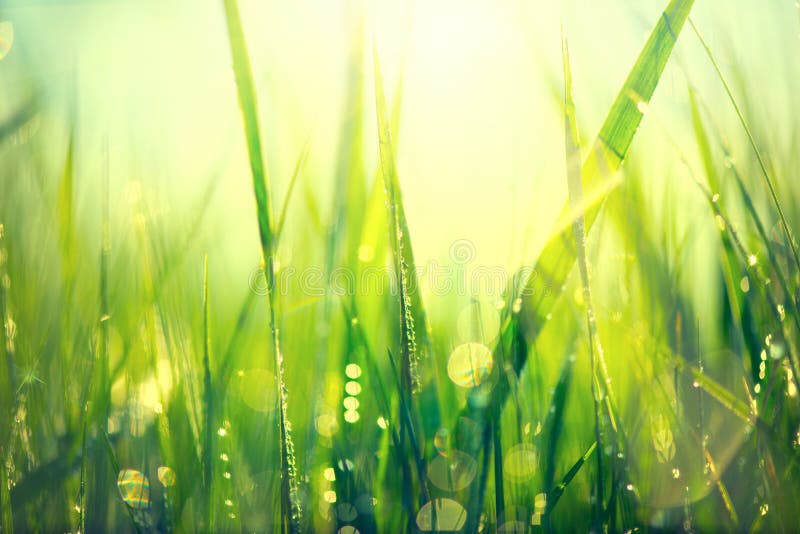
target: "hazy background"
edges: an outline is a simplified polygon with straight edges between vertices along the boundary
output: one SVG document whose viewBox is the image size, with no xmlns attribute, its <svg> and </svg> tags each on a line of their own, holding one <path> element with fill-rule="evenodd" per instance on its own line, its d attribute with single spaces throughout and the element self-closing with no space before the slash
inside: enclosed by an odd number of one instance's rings
<svg viewBox="0 0 800 534">
<path fill-rule="evenodd" d="M 578 119 L 588 145 L 664 4 L 663 0 L 623 2 L 605 0 L 552 2 L 498 0 L 371 2 L 314 1 L 268 2 L 243 0 L 241 6 L 257 87 L 266 151 L 278 206 L 303 143 L 310 138 L 310 155 L 303 177 L 315 194 L 323 217 L 330 213 L 330 195 L 346 101 L 347 61 L 362 12 L 366 43 L 375 38 L 391 94 L 404 64 L 403 100 L 398 153 L 400 173 L 417 259 L 447 258 L 449 244 L 455 239 L 470 238 L 478 252 L 477 262 L 514 268 L 531 260 L 544 241 L 565 198 L 561 107 L 560 24 L 570 39 Z M 74 102 L 77 152 L 76 171 L 78 218 L 89 229 L 97 220 L 102 137 L 109 137 L 112 206 L 117 225 L 126 225 L 125 200 L 135 181 L 177 219 L 199 200 L 209 183 L 215 182 L 210 208 L 198 232 L 215 265 L 242 282 L 258 257 L 255 212 L 221 4 L 215 1 L 4 1 L 0 18 L 14 23 L 14 45 L 0 66 L 0 114 L 7 115 L 30 94 L 37 92 L 45 103 L 36 120 L 38 144 L 50 167 L 2 176 L 3 181 L 41 180 L 45 187 L 56 186 L 45 173 L 63 165 L 70 108 Z M 790 147 L 797 122 L 791 108 L 799 86 L 798 8 L 793 1 L 699 1 L 692 14 L 725 68 L 739 70 L 746 85 L 736 87 L 775 130 L 758 131 L 766 153 Z M 685 207 L 687 225 L 693 213 L 705 215 L 703 202 L 675 161 L 668 135 L 694 160 L 693 144 L 680 142 L 689 132 L 687 78 L 696 85 L 715 118 L 725 127 L 733 126 L 734 115 L 691 29 L 681 38 L 632 150 L 632 157 L 646 164 L 653 183 L 648 195 L 657 206 L 668 176 L 672 195 L 689 189 L 692 202 Z M 365 168 L 370 179 L 377 160 L 370 49 L 365 46 Z M 301 192 L 293 202 L 288 227 L 305 216 Z M 731 127 L 734 146 L 742 146 L 738 128 Z"/>
</svg>

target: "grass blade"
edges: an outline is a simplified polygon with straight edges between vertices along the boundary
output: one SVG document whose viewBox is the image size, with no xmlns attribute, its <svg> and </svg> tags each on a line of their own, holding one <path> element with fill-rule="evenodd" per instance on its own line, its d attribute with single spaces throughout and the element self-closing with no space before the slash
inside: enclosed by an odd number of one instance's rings
<svg viewBox="0 0 800 534">
<path fill-rule="evenodd" d="M 607 399 L 608 417 L 613 422 L 616 418 L 611 405 L 613 397 L 603 352 L 598 333 L 592 300 L 586 246 L 586 236 L 583 216 L 579 215 L 573 224 L 574 237 L 577 254 L 577 261 L 583 292 L 583 298 L 585 303 L 591 371 L 591 387 L 595 416 L 595 442 L 602 448 L 602 429 L 604 425 L 604 416 L 602 410 L 603 399 Z M 582 201 L 581 158 L 575 107 L 572 95 L 572 79 L 570 70 L 568 44 L 565 36 L 562 42 L 562 55 L 564 71 L 565 105 L 565 136 L 566 162 L 569 200 L 572 207 L 580 206 Z M 598 520 L 603 516 L 604 494 L 603 454 L 597 454 L 597 477 L 595 501 L 595 516 Z"/>
<path fill-rule="evenodd" d="M 210 367 L 209 305 L 208 282 L 208 255 L 204 256 L 203 293 L 203 360 L 204 382 L 204 438 L 202 450 L 203 483 L 206 501 L 206 528 L 210 529 L 214 528 L 212 487 L 213 481 L 213 424 L 214 411 L 213 400 L 213 391 Z"/>
<path fill-rule="evenodd" d="M 593 442 L 586 451 L 570 469 L 548 495 L 545 514 L 550 514 L 563 494 L 567 487 L 571 482 L 597 447 L 597 442 Z"/>
<path fill-rule="evenodd" d="M 225 0 L 224 4 L 234 72 L 236 78 L 239 103 L 241 108 L 256 202 L 262 257 L 267 277 L 267 288 L 270 326 L 275 363 L 279 417 L 281 488 L 281 507 L 282 529 L 292 533 L 299 532 L 302 512 L 298 496 L 298 484 L 295 465 L 293 441 L 291 435 L 291 425 L 288 419 L 287 389 L 285 385 L 283 358 L 280 347 L 277 323 L 277 292 L 273 290 L 275 277 L 273 256 L 274 250 L 269 183 L 267 171 L 262 154 L 261 138 L 258 125 L 258 112 L 252 73 L 238 7 L 237 0 Z"/>
<path fill-rule="evenodd" d="M 409 269 L 413 273 L 413 258 L 409 264 L 406 254 L 410 250 L 409 241 L 396 167 L 391 131 L 377 49 L 377 45 L 373 43 L 376 103 L 378 124 L 381 166 L 389 216 L 390 234 L 390 241 L 393 254 L 399 291 L 400 315 L 400 331 L 402 366 L 400 370 L 404 389 L 410 392 L 418 391 L 420 383 L 417 348 L 415 335 L 414 318 L 411 309 L 412 303 L 410 295 Z"/>
<path fill-rule="evenodd" d="M 698 38 L 718 76 L 745 132 L 749 143 L 753 149 L 760 169 L 768 188 L 770 195 L 779 215 L 780 222 L 792 254 L 797 269 L 800 270 L 800 257 L 798 254 L 797 246 L 793 239 L 774 185 L 774 181 L 766 167 L 765 162 L 752 134 L 751 130 L 723 74 L 708 45 L 700 33 L 693 21 L 689 18 L 689 22 L 695 34 Z"/>
<path fill-rule="evenodd" d="M 589 156 L 581 168 L 582 186 L 585 195 L 592 197 L 597 189 L 604 186 L 603 179 L 618 170 L 641 122 L 646 103 L 651 99 L 677 39 L 693 5 L 694 0 L 671 0 L 666 7 L 623 85 L 603 124 Z M 519 296 L 519 324 L 529 344 L 534 341 L 545 324 L 555 299 L 550 297 L 550 289 L 562 287 L 576 259 L 576 254 L 570 228 L 566 228 L 551 237 L 544 248 Z M 599 212 L 599 205 L 594 205 L 583 213 L 586 232 L 590 229 Z M 505 404 L 507 394 L 494 396 L 492 402 L 500 407 Z M 522 357 L 515 365 L 514 371 L 519 375 L 528 359 Z M 569 218 L 570 208 L 568 203 L 562 210 L 562 218 Z M 505 329 L 509 328 L 515 321 L 506 321 Z"/>
<path fill-rule="evenodd" d="M 408 354 L 409 377 L 412 391 L 420 392 L 421 411 L 426 415 L 421 422 L 429 440 L 439 425 L 440 411 L 436 389 L 436 371 L 430 325 L 415 270 L 415 261 L 396 166 L 395 153 L 396 147 L 391 132 L 397 129 L 402 91 L 402 74 L 398 86 L 398 91 L 390 118 L 387 108 L 377 49 L 377 45 L 373 42 L 373 52 L 381 168 L 385 191 L 390 203 L 389 210 L 390 223 L 393 227 L 390 238 L 390 243 L 395 254 L 398 286 L 401 290 L 401 309 L 406 339 L 404 343 Z"/>
<path fill-rule="evenodd" d="M 693 0 L 671 0 L 656 25 L 610 110 L 587 159 L 581 169 L 583 195 L 592 196 L 597 187 L 602 187 L 602 180 L 618 170 L 632 142 L 647 105 L 653 94 L 671 53 L 677 38 L 693 4 Z M 535 339 L 551 308 L 554 299 L 543 298 L 546 289 L 561 287 L 575 260 L 576 252 L 571 245 L 570 228 L 556 234 L 548 241 L 537 262 L 534 271 L 538 275 L 530 277 L 524 291 L 529 298 L 522 298 L 520 315 L 521 323 L 529 340 Z M 591 228 L 599 212 L 599 205 L 594 205 L 583 213 L 587 231 Z M 570 211 L 568 205 L 562 211 L 566 219 Z"/>
</svg>

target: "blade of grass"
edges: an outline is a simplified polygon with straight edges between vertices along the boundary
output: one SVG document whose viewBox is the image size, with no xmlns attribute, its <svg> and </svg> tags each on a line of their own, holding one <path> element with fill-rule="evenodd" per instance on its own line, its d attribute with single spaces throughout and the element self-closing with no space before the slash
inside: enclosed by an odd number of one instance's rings
<svg viewBox="0 0 800 534">
<path fill-rule="evenodd" d="M 103 158 L 101 212 L 101 238 L 99 290 L 100 294 L 99 311 L 99 334 L 93 367 L 98 374 L 97 378 L 98 382 L 94 385 L 95 397 L 94 413 L 90 415 L 98 433 L 108 434 L 108 421 L 110 413 L 110 371 L 109 348 L 109 323 L 111 319 L 108 294 L 109 262 L 111 249 L 109 200 L 110 162 L 108 135 L 103 138 Z M 94 473 L 92 485 L 89 489 L 88 520 L 87 531 L 106 530 L 108 513 L 106 500 L 108 493 L 107 485 L 108 481 L 107 463 L 104 461 L 102 451 L 97 447 L 90 468 Z"/>
<path fill-rule="evenodd" d="M 396 164 L 396 144 L 393 140 L 392 131 L 397 131 L 400 114 L 403 77 L 401 72 L 391 118 L 388 114 L 377 48 L 377 44 L 373 41 L 373 54 L 381 172 L 383 177 L 385 193 L 390 205 L 388 207 L 389 222 L 392 227 L 390 234 L 390 245 L 394 254 L 400 290 L 401 316 L 406 338 L 403 343 L 408 353 L 409 380 L 412 392 L 417 392 L 421 411 L 426 416 L 422 418 L 423 439 L 431 440 L 440 423 L 440 408 L 438 401 L 436 371 L 430 325 L 415 270 L 415 260 L 405 212 Z"/>
<path fill-rule="evenodd" d="M 310 151 L 310 144 L 311 140 L 309 136 L 297 158 L 293 172 L 284 199 L 279 216 L 275 231 L 275 247 L 277 247 L 282 235 L 288 209 L 297 180 L 305 165 Z"/>
<path fill-rule="evenodd" d="M 602 411 L 603 399 L 608 399 L 608 417 L 613 422 L 616 418 L 610 404 L 613 400 L 613 394 L 611 389 L 602 346 L 599 339 L 592 301 L 586 246 L 586 236 L 583 216 L 579 215 L 573 225 L 574 237 L 577 253 L 577 262 L 581 280 L 586 313 L 591 371 L 591 387 L 595 416 L 595 442 L 602 448 L 602 432 L 604 417 Z M 581 162 L 580 147 L 575 107 L 572 95 L 572 78 L 570 69 L 567 37 L 562 38 L 562 57 L 564 74 L 565 125 L 566 164 L 569 200 L 572 206 L 580 205 L 582 197 Z M 598 520 L 603 516 L 604 498 L 604 474 L 602 454 L 597 454 L 597 474 L 595 502 L 595 516 Z"/>
<path fill-rule="evenodd" d="M 745 132 L 749 142 L 756 156 L 758 164 L 768 188 L 770 195 L 778 213 L 782 228 L 784 232 L 796 266 L 800 271 L 800 257 L 798 254 L 797 246 L 794 241 L 780 202 L 778 198 L 773 179 L 768 171 L 764 160 L 752 134 L 751 130 L 731 90 L 729 85 L 718 64 L 710 48 L 700 33 L 698 28 L 690 18 L 689 22 L 695 34 L 698 38 L 717 75 L 720 80 L 729 99 Z"/>
<path fill-rule="evenodd" d="M 108 461 L 111 465 L 115 481 L 121 470 L 116 455 L 108 434 L 105 430 L 101 430 L 104 448 L 107 455 Z M 134 509 L 125 501 L 122 502 L 128 514 L 132 526 L 138 534 L 142 531 L 134 513 Z"/>
<path fill-rule="evenodd" d="M 693 0 L 671 0 L 666 7 L 621 89 L 605 120 L 588 158 L 581 169 L 582 187 L 590 196 L 595 189 L 602 186 L 603 179 L 618 170 L 632 142 L 645 110 L 645 104 L 651 99 L 677 39 L 693 5 Z M 519 322 L 529 343 L 534 342 L 545 325 L 555 300 L 550 294 L 550 289 L 557 289 L 562 286 L 576 259 L 572 229 L 567 228 L 550 238 L 539 257 L 519 297 Z M 586 231 L 590 229 L 599 212 L 599 205 L 594 205 L 583 213 Z M 506 395 L 498 395 L 491 401 L 501 407 L 506 401 Z M 516 363 L 515 372 L 519 375 L 528 359 L 522 359 Z M 571 211 L 568 203 L 561 211 L 565 218 Z M 508 329 L 512 322 L 507 320 L 503 328 Z M 470 411 L 471 402 L 465 410 Z"/>
<path fill-rule="evenodd" d="M 240 107 L 242 115 L 256 202 L 262 258 L 267 276 L 267 287 L 270 329 L 272 337 L 272 348 L 274 353 L 279 416 L 281 488 L 281 514 L 282 530 L 292 533 L 300 532 L 302 511 L 299 499 L 291 426 L 288 417 L 287 389 L 285 385 L 283 358 L 280 348 L 277 321 L 277 293 L 274 289 L 275 270 L 273 256 L 275 251 L 271 212 L 269 180 L 262 154 L 261 139 L 258 124 L 258 109 L 250 63 L 238 7 L 237 0 L 224 0 L 225 14 Z"/>
<path fill-rule="evenodd" d="M 418 391 L 420 384 L 418 368 L 418 358 L 413 315 L 411 309 L 412 304 L 410 294 L 409 270 L 413 269 L 413 259 L 410 264 L 405 254 L 410 251 L 408 231 L 404 222 L 405 217 L 400 192 L 391 133 L 377 49 L 377 45 L 373 43 L 374 72 L 381 166 L 389 216 L 390 232 L 390 241 L 394 259 L 394 267 L 398 282 L 400 311 L 401 373 L 403 387 L 410 392 Z"/>
<path fill-rule="evenodd" d="M 14 529 L 13 524 L 13 515 L 7 469 L 4 461 L 4 465 L 0 469 L 0 527 L 4 533 L 13 534 Z M 5 459 L 5 451 L 0 449 L 0 454 Z"/>
<path fill-rule="evenodd" d="M 544 466 L 543 487 L 546 494 L 550 494 L 554 490 L 556 465 L 556 457 L 559 451 L 558 445 L 564 426 L 564 417 L 568 395 L 572 379 L 576 359 L 570 354 L 565 354 L 558 380 L 555 387 L 545 421 L 543 434 L 545 441 L 543 462 Z M 546 513 L 542 520 L 546 531 L 551 531 L 550 516 Z"/>
<path fill-rule="evenodd" d="M 7 326 L 10 322 L 6 292 L 5 280 L 8 275 L 6 265 L 8 252 L 5 246 L 5 226 L 0 222 L 0 324 L 0 350 L 4 355 L 6 376 L 2 378 L 2 406 L 9 407 L 13 406 L 14 398 L 13 392 L 17 390 L 15 377 L 13 344 L 8 335 Z M 3 440 L 0 444 L 0 458 L 3 462 L 0 466 L 0 514 L 0 526 L 3 532 L 13 533 L 13 513 L 8 476 L 8 465 L 12 461 L 7 450 L 10 446 L 10 439 L 5 439 L 5 429 L 10 425 L 4 413 L 2 417 Z"/>
<path fill-rule="evenodd" d="M 203 360 L 204 382 L 204 435 L 202 464 L 203 470 L 203 483 L 205 499 L 206 523 L 205 527 L 210 530 L 214 529 L 214 521 L 213 510 L 214 506 L 212 489 L 213 481 L 213 420 L 214 416 L 213 391 L 210 364 L 209 302 L 208 255 L 204 255 L 203 272 Z"/>
<path fill-rule="evenodd" d="M 550 515 L 566 489 L 597 447 L 597 442 L 593 442 L 585 452 L 564 476 L 548 495 L 545 514 Z"/>
</svg>

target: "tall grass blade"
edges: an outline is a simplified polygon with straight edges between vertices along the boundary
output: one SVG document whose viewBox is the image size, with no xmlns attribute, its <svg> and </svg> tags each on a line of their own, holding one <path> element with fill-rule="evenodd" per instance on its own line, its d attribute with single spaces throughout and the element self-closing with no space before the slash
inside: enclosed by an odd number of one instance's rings
<svg viewBox="0 0 800 534">
<path fill-rule="evenodd" d="M 206 528 L 212 530 L 214 526 L 213 507 L 214 507 L 212 487 L 213 483 L 213 444 L 214 414 L 213 391 L 210 364 L 209 302 L 208 257 L 206 253 L 204 257 L 203 286 L 203 361 L 204 383 L 203 399 L 204 419 L 204 434 L 202 452 L 203 483 L 206 509 Z"/>
<path fill-rule="evenodd" d="M 550 514 L 569 485 L 597 447 L 597 442 L 593 442 L 586 451 L 570 469 L 556 486 L 551 491 L 548 495 L 546 507 L 546 514 Z"/>
<path fill-rule="evenodd" d="M 258 110 L 251 68 L 238 7 L 237 0 L 224 0 L 228 36 L 231 48 L 233 67 L 237 85 L 239 103 L 241 108 L 256 201 L 262 257 L 267 277 L 268 305 L 278 394 L 281 480 L 281 509 L 282 531 L 294 533 L 300 531 L 302 511 L 299 499 L 291 425 L 288 419 L 288 391 L 285 385 L 283 356 L 280 347 L 277 320 L 277 293 L 274 289 L 274 237 L 272 225 L 269 180 L 262 154 L 261 139 L 258 124 Z"/>
<path fill-rule="evenodd" d="M 275 230 L 275 247 L 277 248 L 278 243 L 283 233 L 283 230 L 293 192 L 299 177 L 307 161 L 310 150 L 310 137 L 304 144 L 297 158 L 295 165 L 279 215 Z"/>
<path fill-rule="evenodd" d="M 632 142 L 648 102 L 652 97 L 681 30 L 693 5 L 694 0 L 671 0 L 666 7 L 617 96 L 606 118 L 590 153 L 581 169 L 583 194 L 591 196 L 598 187 L 603 187 L 603 180 L 618 170 Z M 550 238 L 541 253 L 519 297 L 519 324 L 529 344 L 535 340 L 546 323 L 555 300 L 550 293 L 551 289 L 558 290 L 564 283 L 576 259 L 576 252 L 571 228 L 566 228 Z M 600 206 L 594 205 L 583 212 L 585 230 L 589 231 L 599 212 Z M 492 403 L 501 406 L 506 402 L 506 393 L 494 397 Z M 528 359 L 521 358 L 514 371 L 519 374 Z M 568 203 L 562 210 L 562 218 L 567 219 L 570 213 L 570 207 Z M 513 322 L 506 322 L 507 329 Z"/>
<path fill-rule="evenodd" d="M 592 301 L 586 246 L 586 236 L 583 216 L 579 215 L 573 225 L 574 237 L 577 254 L 577 262 L 581 280 L 586 313 L 591 371 L 591 387 L 595 416 L 595 440 L 602 450 L 602 439 L 604 415 L 602 411 L 603 398 L 611 400 L 610 382 L 608 378 L 602 345 L 599 339 Z M 564 72 L 566 166 L 567 172 L 569 201 L 574 206 L 580 205 L 582 197 L 581 158 L 575 107 L 572 95 L 572 79 L 569 61 L 568 41 L 564 36 L 562 43 L 562 57 Z M 595 518 L 599 519 L 603 515 L 604 497 L 604 481 L 603 454 L 597 454 L 597 475 L 595 501 Z M 609 419 L 614 419 L 613 412 L 609 410 Z"/>
<path fill-rule="evenodd" d="M 410 240 L 406 225 L 395 160 L 391 131 L 377 49 L 377 45 L 373 42 L 374 73 L 381 166 L 389 216 L 390 240 L 399 292 L 400 315 L 401 371 L 403 386 L 408 392 L 418 392 L 420 384 L 417 347 L 411 297 L 409 293 L 411 286 L 409 271 L 413 273 L 413 259 L 406 256 L 410 251 Z"/>
<path fill-rule="evenodd" d="M 9 489 L 9 483 L 7 469 L 4 464 L 0 469 L 0 529 L 5 533 L 13 534 L 13 514 L 11 502 L 11 497 Z M 0 453 L 5 457 L 4 451 L 0 450 Z"/>
<path fill-rule="evenodd" d="M 6 266 L 8 252 L 5 247 L 5 229 L 3 223 L 0 223 L 0 350 L 3 354 L 5 362 L 5 375 L 0 382 L 3 391 L 0 397 L 4 406 L 13 406 L 13 392 L 16 391 L 14 376 L 14 360 L 11 341 L 8 337 L 7 327 L 9 320 L 6 290 L 4 281 L 7 275 Z M 11 503 L 10 486 L 8 478 L 8 464 L 10 460 L 8 449 L 10 445 L 5 438 L 5 430 L 9 424 L 7 417 L 4 413 L 1 419 L 3 440 L 0 444 L 0 459 L 2 463 L 0 467 L 0 527 L 3 532 L 13 532 L 13 512 Z"/>
<path fill-rule="evenodd" d="M 110 372 L 109 349 L 109 322 L 111 318 L 109 304 L 109 264 L 111 248 L 109 194 L 110 168 L 108 135 L 103 138 L 103 164 L 101 210 L 101 239 L 99 291 L 100 295 L 98 325 L 98 338 L 93 369 L 97 375 L 94 379 L 95 403 L 92 419 L 98 434 L 108 434 L 108 421 L 110 413 Z M 94 457 L 90 466 L 93 472 L 92 486 L 88 488 L 89 500 L 87 509 L 88 515 L 87 531 L 101 531 L 107 528 L 108 513 L 107 506 L 108 484 L 109 479 L 108 466 L 100 447 L 96 447 Z"/>
<path fill-rule="evenodd" d="M 717 75 L 721 82 L 730 101 L 745 132 L 749 143 L 754 151 L 758 164 L 768 188 L 772 200 L 777 210 L 782 227 L 796 267 L 800 271 L 800 255 L 798 255 L 797 245 L 794 241 L 775 188 L 774 181 L 767 169 L 766 164 L 756 143 L 751 130 L 715 58 L 710 48 L 704 39 L 693 21 L 689 19 L 690 24 L 695 34 L 698 38 Z"/>
<path fill-rule="evenodd" d="M 430 325 L 416 274 L 414 254 L 406 217 L 395 159 L 397 145 L 392 133 L 398 129 L 403 85 L 403 73 L 402 68 L 391 116 L 388 113 L 376 42 L 373 42 L 373 54 L 381 172 L 386 196 L 389 203 L 387 213 L 391 227 L 389 243 L 395 260 L 395 269 L 400 290 L 401 338 L 404 359 L 411 391 L 418 393 L 419 410 L 423 413 L 422 424 L 425 440 L 431 440 L 440 423 L 440 409 L 437 391 L 436 370 Z"/>
</svg>

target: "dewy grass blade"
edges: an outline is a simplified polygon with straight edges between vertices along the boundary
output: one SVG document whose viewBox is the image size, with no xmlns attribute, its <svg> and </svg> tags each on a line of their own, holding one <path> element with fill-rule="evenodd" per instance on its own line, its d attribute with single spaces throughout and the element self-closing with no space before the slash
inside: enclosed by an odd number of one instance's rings
<svg viewBox="0 0 800 534">
<path fill-rule="evenodd" d="M 581 170 L 583 194 L 592 196 L 598 187 L 603 187 L 605 179 L 618 170 L 632 142 L 647 105 L 653 94 L 683 26 L 693 5 L 694 0 L 671 0 L 666 7 L 617 96 L 605 120 L 588 158 L 584 162 Z M 519 323 L 528 342 L 535 341 L 546 322 L 555 300 L 550 292 L 551 288 L 558 291 L 566 279 L 576 259 L 576 252 L 571 228 L 565 228 L 550 238 L 541 253 L 521 293 L 517 298 Z M 583 213 L 586 231 L 590 230 L 599 212 L 600 205 L 596 204 Z M 507 394 L 495 396 L 492 402 L 501 407 L 505 402 Z M 519 374 L 526 363 L 526 358 L 516 363 L 515 373 Z M 562 218 L 568 217 L 570 208 L 568 203 L 562 210 Z M 506 330 L 515 322 L 509 321 L 505 323 Z"/>
<path fill-rule="evenodd" d="M 794 241 L 775 188 L 774 181 L 767 169 L 766 164 L 752 134 L 751 130 L 717 62 L 708 45 L 700 33 L 693 21 L 689 18 L 689 22 L 695 34 L 698 38 L 717 74 L 744 130 L 748 139 L 749 143 L 753 149 L 760 169 L 763 175 L 773 202 L 779 215 L 780 222 L 792 254 L 797 269 L 800 270 L 800 257 L 798 254 L 797 246 Z"/>
<path fill-rule="evenodd" d="M 381 169 L 385 191 L 390 203 L 388 212 L 393 229 L 389 240 L 396 258 L 396 266 L 401 294 L 401 303 L 406 340 L 404 344 L 409 352 L 409 368 L 412 391 L 419 391 L 421 401 L 426 401 L 424 408 L 426 416 L 423 420 L 423 427 L 431 435 L 439 425 L 440 410 L 437 399 L 435 374 L 437 368 L 433 361 L 433 345 L 431 341 L 431 330 L 415 269 L 415 259 L 406 217 L 395 159 L 396 147 L 392 134 L 398 127 L 403 85 L 402 69 L 391 117 L 388 112 L 376 43 L 373 42 L 373 53 Z"/>
<path fill-rule="evenodd" d="M 546 506 L 546 514 L 550 514 L 555 507 L 561 497 L 568 486 L 597 447 L 597 443 L 593 442 L 586 451 L 570 469 L 548 495 Z"/>
<path fill-rule="evenodd" d="M 383 83 L 377 49 L 377 45 L 373 43 L 374 74 L 381 166 L 389 216 L 390 234 L 390 241 L 394 259 L 394 265 L 399 291 L 400 313 L 400 333 L 402 364 L 400 371 L 404 388 L 411 393 L 419 390 L 420 382 L 414 320 L 411 307 L 412 303 L 410 294 L 409 271 L 413 273 L 413 264 L 407 260 L 406 255 L 410 250 L 408 232 L 404 222 L 405 218 L 399 186 L 390 125 L 386 104 Z"/>
<path fill-rule="evenodd" d="M 214 409 L 210 359 L 209 305 L 209 289 L 208 258 L 206 254 L 204 258 L 203 283 L 203 366 L 204 378 L 203 405 L 204 413 L 204 438 L 202 451 L 203 485 L 205 498 L 206 528 L 210 530 L 214 529 L 213 506 L 214 508 L 212 487 L 213 483 L 213 429 Z"/>
<path fill-rule="evenodd" d="M 593 399 L 595 420 L 595 440 L 602 450 L 603 418 L 602 407 L 603 399 L 613 400 L 602 346 L 599 339 L 592 301 L 592 293 L 590 287 L 584 220 L 583 216 L 578 216 L 573 224 L 574 238 L 586 312 L 591 371 L 591 390 Z M 568 40 L 564 37 L 562 43 L 562 57 L 564 74 L 565 124 L 565 150 L 569 201 L 574 206 L 580 204 L 582 196 L 581 171 L 581 158 L 575 107 L 572 95 L 572 80 L 569 61 Z M 603 454 L 597 454 L 597 475 L 595 499 L 595 519 L 603 517 L 604 497 L 604 477 Z M 616 420 L 613 412 L 610 408 L 608 415 L 611 420 Z"/>
<path fill-rule="evenodd" d="M 279 216 L 278 222 L 275 229 L 275 248 L 282 235 L 289 206 L 295 186 L 308 158 L 310 150 L 310 137 L 305 143 L 296 161 L 295 165 Z"/>
<path fill-rule="evenodd" d="M 283 358 L 280 348 L 277 320 L 277 293 L 274 289 L 274 247 L 268 174 L 262 155 L 261 139 L 258 124 L 258 110 L 251 68 L 238 7 L 237 0 L 224 0 L 224 4 L 234 72 L 236 78 L 239 102 L 241 108 L 256 201 L 262 257 L 267 278 L 267 288 L 270 326 L 275 363 L 279 418 L 281 481 L 281 507 L 282 529 L 292 533 L 299 532 L 302 512 L 299 498 L 291 426 L 288 418 L 287 389 L 285 385 Z"/>
<path fill-rule="evenodd" d="M 653 94 L 676 41 L 692 7 L 694 0 L 671 0 L 655 27 L 609 112 L 588 157 L 584 162 L 581 172 L 584 195 L 591 196 L 598 187 L 619 168 L 632 142 L 647 105 Z M 575 253 L 570 235 L 573 229 L 568 228 L 553 236 L 545 246 L 534 268 L 536 275 L 530 278 L 525 288 L 526 297 L 521 300 L 520 320 L 530 342 L 535 339 L 544 324 L 554 299 L 544 297 L 547 289 L 561 287 L 575 260 Z M 599 212 L 599 203 L 584 211 L 585 228 L 589 231 Z M 561 214 L 569 213 L 569 206 L 565 206 Z"/>
</svg>

